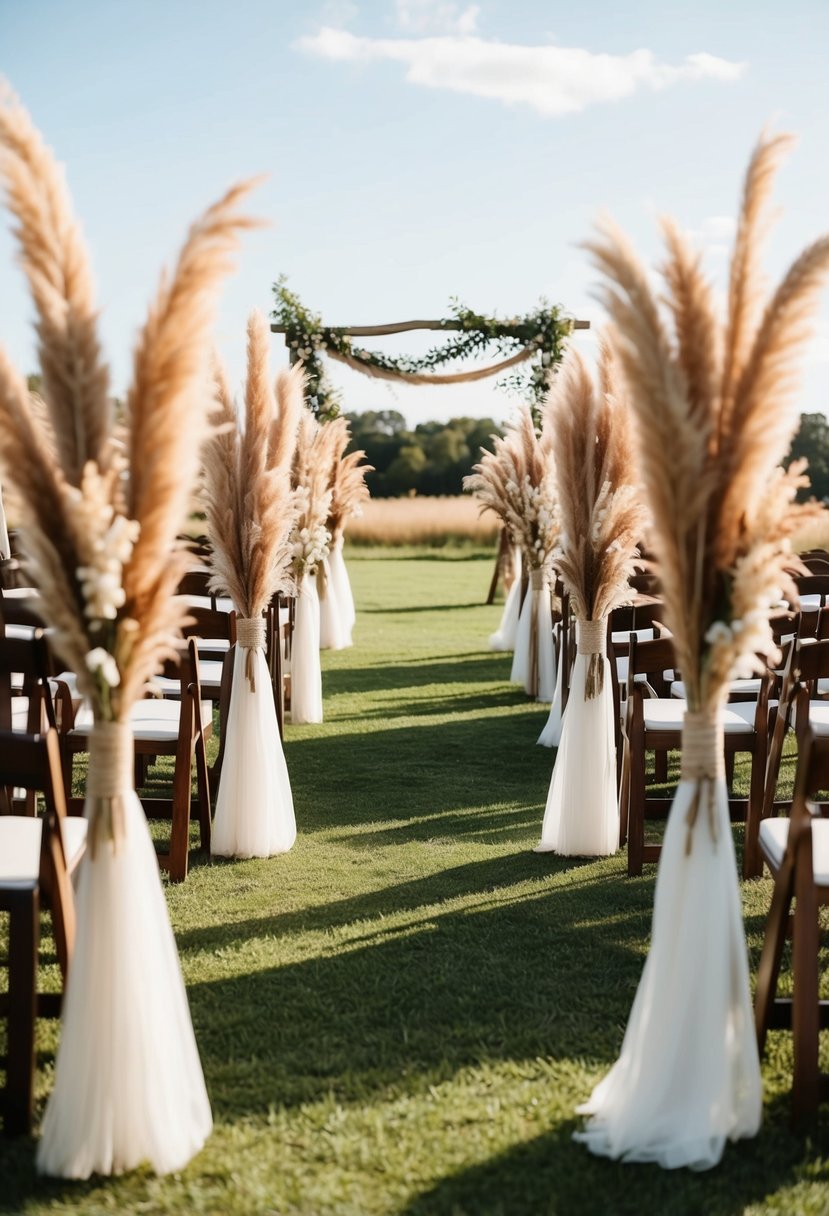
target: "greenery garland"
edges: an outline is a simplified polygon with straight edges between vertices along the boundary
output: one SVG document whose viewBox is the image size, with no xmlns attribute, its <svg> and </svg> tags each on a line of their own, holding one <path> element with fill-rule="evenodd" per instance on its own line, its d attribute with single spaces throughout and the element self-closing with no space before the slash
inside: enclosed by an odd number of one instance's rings
<svg viewBox="0 0 829 1216">
<path fill-rule="evenodd" d="M 522 349 L 533 352 L 526 365 L 497 381 L 501 386 L 530 398 L 534 408 L 539 408 L 546 395 L 556 366 L 563 356 L 564 344 L 572 329 L 572 319 L 543 299 L 535 310 L 527 315 L 506 320 L 476 313 L 456 299 L 451 300 L 451 318 L 440 323 L 451 327 L 446 343 L 429 349 L 423 356 L 393 356 L 356 346 L 350 336 L 322 324 L 320 316 L 307 309 L 287 284 L 287 278 L 283 274 L 273 286 L 276 303 L 272 319 L 285 328 L 286 343 L 296 359 L 302 361 L 308 379 L 307 396 L 309 406 L 318 416 L 331 417 L 340 411 L 339 395 L 327 379 L 322 357 L 327 353 L 344 355 L 365 366 L 403 375 L 430 371 L 451 362 L 473 356 L 493 347 L 502 356 L 514 355 Z"/>
</svg>

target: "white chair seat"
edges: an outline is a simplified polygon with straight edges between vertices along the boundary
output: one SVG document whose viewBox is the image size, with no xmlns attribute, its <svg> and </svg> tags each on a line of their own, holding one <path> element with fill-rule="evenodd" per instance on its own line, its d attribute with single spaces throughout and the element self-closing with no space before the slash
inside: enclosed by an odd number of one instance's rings
<svg viewBox="0 0 829 1216">
<path fill-rule="evenodd" d="M 218 697 L 221 685 L 223 663 L 219 660 L 199 660 L 199 676 L 202 693 L 210 695 L 214 699 L 213 694 Z M 180 696 L 180 682 L 177 678 L 157 676 L 151 682 L 162 691 L 162 695 L 166 698 L 174 699 Z"/>
<path fill-rule="evenodd" d="M 829 735 L 829 702 L 815 701 L 810 701 L 809 706 L 809 724 L 814 734 L 821 737 Z"/>
<path fill-rule="evenodd" d="M 729 687 L 731 695 L 751 696 L 758 697 L 762 687 L 762 680 L 759 676 L 755 678 L 739 679 L 732 681 Z M 685 700 L 685 686 L 682 680 L 671 682 L 670 696 Z"/>
<path fill-rule="evenodd" d="M 133 708 L 130 715 L 130 727 L 136 740 L 165 742 L 172 743 L 177 739 L 179 733 L 180 703 L 176 701 L 151 698 L 140 700 Z M 93 726 L 93 715 L 90 707 L 84 704 L 77 713 L 74 730 L 69 732 L 69 736 L 89 734 Z M 212 721 L 213 706 L 210 700 L 201 700 L 202 727 L 206 728 Z"/>
<path fill-rule="evenodd" d="M 655 637 L 653 628 L 645 628 L 629 631 L 614 631 L 611 636 L 613 644 L 620 644 L 629 643 L 631 637 L 635 636 L 637 641 L 644 640 L 651 640 Z"/>
<path fill-rule="evenodd" d="M 15 815 L 0 816 L 0 883 L 7 885 L 30 885 L 38 879 L 40 867 L 40 857 L 42 822 L 39 818 Z"/>
<path fill-rule="evenodd" d="M 12 717 L 11 729 L 14 731 L 26 732 L 28 728 L 29 697 L 16 696 L 11 699 L 11 719 Z M 47 726 L 44 709 L 42 713 L 41 729 L 45 730 Z"/>
<path fill-rule="evenodd" d="M 6 885 L 15 884 L 28 885 L 38 880 L 40 868 L 40 855 L 42 831 L 42 820 L 36 817 L 13 815 L 0 816 L 0 883 Z M 87 820 L 80 817 L 65 817 L 59 820 L 67 869 L 70 873 L 75 869 L 85 851 L 87 838 Z"/>
<path fill-rule="evenodd" d="M 3 588 L 2 595 L 2 599 L 27 600 L 36 600 L 40 597 L 37 589 L 32 587 Z"/>
<path fill-rule="evenodd" d="M 789 826 L 789 819 L 785 817 L 772 817 L 761 820 L 759 838 L 761 847 L 775 869 L 779 868 L 784 856 L 788 838 Z M 822 886 L 829 886 L 829 820 L 821 819 L 813 819 L 812 825 L 813 868 L 815 883 Z"/>
<path fill-rule="evenodd" d="M 686 710 L 686 701 L 674 698 L 644 698 L 643 709 L 645 729 L 660 731 L 681 730 Z M 752 702 L 728 704 L 723 711 L 723 729 L 725 734 L 746 733 L 753 730 L 756 704 Z"/>
</svg>

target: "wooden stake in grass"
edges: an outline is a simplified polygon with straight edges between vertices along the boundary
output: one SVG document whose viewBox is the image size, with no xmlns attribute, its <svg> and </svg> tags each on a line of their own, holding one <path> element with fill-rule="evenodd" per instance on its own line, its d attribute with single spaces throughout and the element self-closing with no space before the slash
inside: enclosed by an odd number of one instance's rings
<svg viewBox="0 0 829 1216">
<path fill-rule="evenodd" d="M 793 596 L 789 537 L 814 510 L 794 504 L 803 466 L 784 473 L 779 466 L 796 425 L 795 373 L 811 328 L 818 291 L 829 270 L 829 235 L 815 242 L 796 260 L 774 293 L 764 301 L 759 278 L 759 240 L 765 229 L 769 187 L 789 138 L 763 135 L 754 153 L 746 177 L 731 268 L 727 317 L 722 324 L 698 258 L 673 221 L 665 221 L 667 318 L 630 243 L 608 220 L 588 246 L 604 279 L 603 297 L 615 327 L 615 345 L 636 417 L 640 462 L 653 522 L 650 537 L 665 601 L 665 620 L 672 633 L 687 695 L 681 777 L 665 835 L 656 892 L 651 946 L 619 1060 L 583 1109 L 593 1116 L 582 1136 L 593 1151 L 615 1157 L 705 1168 L 718 1162 L 726 1140 L 755 1135 L 761 1115 L 760 1081 L 724 770 L 721 711 L 732 677 L 762 671 L 775 650 L 768 615 L 783 593 Z"/>
</svg>

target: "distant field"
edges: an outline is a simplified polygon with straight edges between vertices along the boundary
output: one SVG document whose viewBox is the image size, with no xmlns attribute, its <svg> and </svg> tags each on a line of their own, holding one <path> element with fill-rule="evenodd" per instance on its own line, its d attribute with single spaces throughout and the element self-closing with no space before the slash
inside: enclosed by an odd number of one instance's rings
<svg viewBox="0 0 829 1216">
<path fill-rule="evenodd" d="M 467 496 L 449 497 L 372 498 L 365 506 L 362 515 L 349 521 L 347 539 L 351 545 L 397 547 L 425 546 L 433 548 L 459 545 L 468 546 L 495 544 L 500 530 L 499 522 L 490 511 L 481 515 L 477 500 Z M 794 538 L 794 546 L 797 551 L 815 548 L 829 548 L 829 521 L 815 524 Z"/>
<path fill-rule="evenodd" d="M 362 515 L 349 521 L 346 539 L 354 546 L 406 546 L 423 545 L 437 548 L 452 544 L 475 545 L 495 543 L 500 529 L 499 522 L 490 511 L 481 516 L 479 503 L 471 497 L 418 497 L 371 499 L 364 507 Z"/>
</svg>

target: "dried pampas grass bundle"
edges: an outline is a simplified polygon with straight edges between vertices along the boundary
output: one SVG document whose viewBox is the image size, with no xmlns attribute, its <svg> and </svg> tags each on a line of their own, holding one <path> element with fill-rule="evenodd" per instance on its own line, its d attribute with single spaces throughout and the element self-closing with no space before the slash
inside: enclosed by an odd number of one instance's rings
<svg viewBox="0 0 829 1216">
<path fill-rule="evenodd" d="M 794 263 L 773 294 L 764 301 L 759 261 L 761 239 L 768 227 L 767 204 L 773 178 L 791 137 L 763 136 L 747 171 L 731 268 L 727 315 L 723 326 L 699 258 L 673 221 L 663 221 L 667 255 L 663 267 L 671 328 L 659 308 L 645 270 L 624 235 L 609 221 L 601 224 L 599 237 L 586 245 L 607 282 L 602 296 L 616 328 L 615 347 L 636 415 L 640 460 L 653 520 L 649 543 L 656 557 L 665 601 L 665 620 L 673 634 L 691 712 L 721 704 L 734 673 L 760 671 L 775 651 L 767 617 L 783 594 L 794 596 L 790 537 L 817 513 L 814 505 L 794 502 L 806 467 L 799 461 L 785 473 L 779 468 L 797 424 L 796 396 L 798 360 L 810 335 L 818 291 L 829 269 L 829 236 L 816 241 Z"/>
<path fill-rule="evenodd" d="M 598 388 L 585 362 L 574 348 L 568 350 L 545 405 L 545 421 L 556 450 L 556 481 L 561 522 L 560 542 L 555 557 L 556 568 L 569 596 L 578 622 L 596 622 L 603 631 L 608 614 L 631 599 L 629 580 L 637 568 L 638 546 L 648 520 L 639 489 L 630 404 L 619 382 L 618 370 L 609 345 L 603 342 L 599 365 L 600 383 Z M 590 654 L 585 695 L 589 700 L 602 690 L 604 665 L 599 651 Z"/>
<path fill-rule="evenodd" d="M 96 719 L 126 721 L 130 708 L 171 647 L 185 612 L 172 595 L 188 560 L 175 543 L 198 469 L 200 447 L 208 429 L 201 388 L 209 350 L 208 328 L 219 281 L 228 271 L 240 232 L 254 224 L 238 212 L 250 184 L 235 187 L 192 226 L 172 275 L 161 283 L 138 342 L 127 403 L 126 455 L 117 450 L 108 391 L 108 370 L 102 358 L 87 255 L 59 169 L 21 104 L 6 90 L 0 104 L 0 168 L 36 310 L 44 409 L 33 409 L 25 382 L 0 350 L 0 465 L 26 511 L 23 542 L 30 578 L 40 593 L 42 614 L 54 631 L 56 648 L 77 673 L 81 691 L 92 703 Z"/>
<path fill-rule="evenodd" d="M 485 452 L 472 474 L 464 479 L 464 489 L 474 494 L 482 503 L 482 510 L 491 509 L 502 521 L 512 542 L 520 546 L 527 571 L 543 571 L 547 579 L 551 577 L 553 552 L 558 541 L 559 521 L 551 438 L 546 428 L 537 436 L 530 407 L 523 404 L 506 426 L 504 437 L 493 437 L 494 452 Z"/>
<path fill-rule="evenodd" d="M 298 368 L 279 374 L 274 391 L 269 374 L 270 329 L 263 315 L 255 310 L 249 317 L 247 329 L 247 375 L 244 402 L 244 427 L 221 369 L 216 370 L 217 428 L 204 447 L 202 486 L 208 535 L 212 546 L 212 587 L 230 596 L 241 619 L 259 618 L 276 592 L 290 586 L 291 555 L 289 537 L 296 517 L 290 474 L 299 421 L 304 407 L 302 373 Z"/>
<path fill-rule="evenodd" d="M 618 1060 L 581 1110 L 592 1117 L 580 1137 L 599 1155 L 702 1169 L 717 1164 L 727 1141 L 756 1135 L 762 1113 L 762 1090 L 723 758 L 722 709 L 733 676 L 762 671 L 776 652 L 768 617 L 784 593 L 792 597 L 790 537 L 816 509 L 794 503 L 804 467 L 780 468 L 797 421 L 795 392 L 797 365 L 811 331 L 818 291 L 829 270 L 829 235 L 814 242 L 797 259 L 772 295 L 764 300 L 759 261 L 771 184 L 790 138 L 763 134 L 749 164 L 738 221 L 724 325 L 698 257 L 672 220 L 664 221 L 667 317 L 655 297 L 646 272 L 624 235 L 608 221 L 588 246 L 605 281 L 603 297 L 616 330 L 614 343 L 636 416 L 641 469 L 653 522 L 647 544 L 653 550 L 687 698 L 683 727 L 682 769 L 664 837 L 655 897 L 651 946 Z M 677 942 L 682 943 L 683 966 L 676 967 Z"/>
<path fill-rule="evenodd" d="M 371 497 L 365 478 L 367 473 L 374 470 L 366 461 L 364 451 L 345 452 L 352 437 L 348 420 L 342 415 L 323 423 L 323 427 L 327 429 L 331 455 L 330 478 L 331 500 L 327 522 L 327 528 L 331 536 L 333 545 L 338 544 L 343 538 L 348 519 L 362 514 L 362 505 Z"/>
<path fill-rule="evenodd" d="M 24 507 L 23 543 L 30 579 L 40 593 L 39 611 L 53 630 L 56 649 L 77 673 L 79 687 L 93 708 L 85 813 L 90 844 L 78 870 L 76 941 L 65 995 L 54 1088 L 45 1113 L 37 1160 L 39 1171 L 71 1179 L 122 1172 L 148 1161 L 159 1174 L 181 1169 L 206 1141 L 212 1118 L 153 845 L 135 788 L 131 708 L 166 654 L 173 653 L 184 610 L 173 595 L 188 558 L 175 545 L 198 470 L 199 449 L 208 429 L 203 393 L 215 296 L 241 231 L 252 225 L 238 210 L 249 186 L 234 187 L 191 228 L 172 275 L 162 281 L 138 341 L 127 405 L 125 443 L 116 440 L 87 256 L 58 167 L 17 99 L 6 90 L 0 97 L 0 169 L 36 311 L 43 406 L 33 407 L 23 379 L 0 349 L 0 466 Z"/>
<path fill-rule="evenodd" d="M 214 819 L 212 850 L 215 855 L 245 857 L 275 855 L 291 848 L 297 835 L 292 796 L 266 661 L 267 625 L 264 613 L 276 592 L 292 584 L 290 535 L 297 511 L 289 477 L 299 421 L 303 411 L 304 378 L 299 368 L 280 374 L 273 390 L 269 369 L 270 330 L 262 313 L 253 311 L 247 325 L 247 369 L 243 426 L 220 369 L 216 373 L 219 426 L 205 448 L 202 486 L 208 532 L 212 547 L 212 588 L 229 593 L 237 610 L 237 647 L 233 660 L 229 712 L 223 727 L 225 748 Z"/>
<path fill-rule="evenodd" d="M 307 408 L 300 417 L 292 470 L 292 483 L 296 500 L 297 515 L 292 535 L 294 569 L 298 579 L 305 573 L 315 573 L 327 552 L 331 541 L 331 534 L 326 525 L 330 513 L 333 494 L 330 473 L 338 440 L 337 433 L 316 420 Z"/>
</svg>

